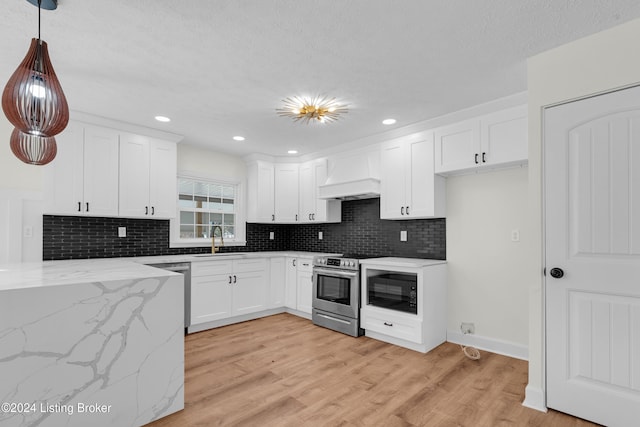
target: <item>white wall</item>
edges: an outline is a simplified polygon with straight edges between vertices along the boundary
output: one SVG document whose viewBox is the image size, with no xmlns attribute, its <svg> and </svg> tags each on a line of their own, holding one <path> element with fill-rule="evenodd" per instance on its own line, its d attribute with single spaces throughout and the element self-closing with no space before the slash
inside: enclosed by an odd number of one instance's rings
<svg viewBox="0 0 640 427">
<path fill-rule="evenodd" d="M 183 144 L 178 144 L 177 163 L 177 168 L 179 173 L 186 173 L 205 178 L 232 180 L 242 182 L 246 181 L 246 164 L 242 158 L 226 154 L 220 153 L 194 146 Z"/>
<path fill-rule="evenodd" d="M 10 150 L 10 137 L 13 127 L 3 114 L 0 114 L 0 189 L 24 190 L 33 191 L 40 191 L 42 187 L 42 176 L 41 167 L 26 164 L 17 159 Z"/>
<path fill-rule="evenodd" d="M 528 285 L 521 275 L 527 264 L 527 246 L 531 239 L 527 224 L 528 171 L 526 166 L 517 168 L 447 178 L 447 244 L 448 276 L 448 340 L 473 345 L 520 358 L 527 358 L 528 332 Z M 475 337 L 461 336 L 460 322 L 471 322 L 475 324 Z M 513 230 L 519 230 L 520 242 L 513 242 L 510 237 Z"/>
<path fill-rule="evenodd" d="M 542 170 L 541 153 L 542 107 L 634 84 L 640 83 L 640 57 L 637 53 L 637 45 L 640 38 L 640 20 L 634 20 L 609 30 L 579 40 L 530 58 L 528 64 L 529 111 L 529 188 L 530 224 L 533 238 L 528 247 L 528 264 L 525 275 L 529 292 L 529 382 L 526 392 L 525 405 L 541 409 L 545 407 L 544 356 L 544 316 L 543 295 L 544 281 L 541 273 L 543 268 L 542 207 Z"/>
</svg>

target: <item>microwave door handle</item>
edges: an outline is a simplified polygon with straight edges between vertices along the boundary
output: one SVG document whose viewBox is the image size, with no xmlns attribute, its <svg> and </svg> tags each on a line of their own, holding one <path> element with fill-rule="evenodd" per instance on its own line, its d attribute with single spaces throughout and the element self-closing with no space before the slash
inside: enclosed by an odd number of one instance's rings
<svg viewBox="0 0 640 427">
<path fill-rule="evenodd" d="M 342 277 L 356 277 L 358 276 L 358 272 L 354 271 L 355 272 L 348 272 L 329 269 L 317 268 L 316 267 L 313 271 L 314 273 L 323 274 Z"/>
</svg>

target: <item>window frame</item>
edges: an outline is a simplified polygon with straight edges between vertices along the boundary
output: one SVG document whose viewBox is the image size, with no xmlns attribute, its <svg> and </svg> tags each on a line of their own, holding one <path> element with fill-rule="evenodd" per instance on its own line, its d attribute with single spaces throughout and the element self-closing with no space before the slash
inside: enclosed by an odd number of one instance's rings
<svg viewBox="0 0 640 427">
<path fill-rule="evenodd" d="M 179 179 L 187 179 L 197 181 L 208 184 L 234 186 L 236 191 L 236 195 L 234 200 L 235 216 L 235 239 L 225 239 L 224 246 L 246 246 L 246 218 L 244 198 L 244 187 L 243 182 L 236 180 L 204 176 L 185 172 L 178 172 L 176 179 L 176 192 L 175 196 L 176 206 L 176 216 L 170 220 L 170 248 L 193 247 L 206 247 L 211 246 L 211 239 L 207 238 L 192 238 L 186 239 L 180 237 L 180 216 L 179 195 L 180 191 L 179 184 Z"/>
</svg>

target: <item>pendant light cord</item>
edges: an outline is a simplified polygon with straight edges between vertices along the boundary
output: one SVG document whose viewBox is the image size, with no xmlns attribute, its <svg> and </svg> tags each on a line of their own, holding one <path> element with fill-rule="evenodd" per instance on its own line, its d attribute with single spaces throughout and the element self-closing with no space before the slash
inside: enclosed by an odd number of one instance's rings
<svg viewBox="0 0 640 427">
<path fill-rule="evenodd" d="M 41 38 L 41 1 L 43 0 L 38 0 L 38 39 L 40 42 Z"/>
</svg>

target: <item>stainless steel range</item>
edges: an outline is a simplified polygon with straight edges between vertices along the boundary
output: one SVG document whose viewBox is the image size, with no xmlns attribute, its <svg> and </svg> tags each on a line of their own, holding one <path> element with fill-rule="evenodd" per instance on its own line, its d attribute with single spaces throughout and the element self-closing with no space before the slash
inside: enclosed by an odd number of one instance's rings
<svg viewBox="0 0 640 427">
<path fill-rule="evenodd" d="M 360 327 L 359 315 L 360 307 L 360 266 L 357 258 L 331 257 L 319 257 L 313 259 L 313 283 L 312 320 L 314 324 L 344 333 L 355 337 L 363 335 L 363 331 Z"/>
</svg>

